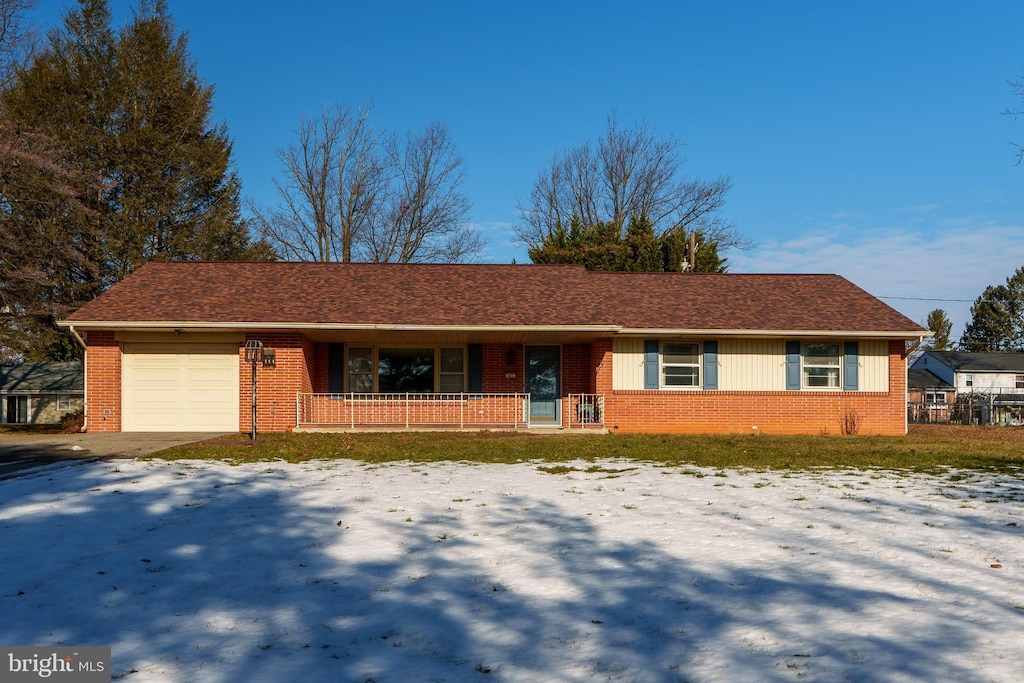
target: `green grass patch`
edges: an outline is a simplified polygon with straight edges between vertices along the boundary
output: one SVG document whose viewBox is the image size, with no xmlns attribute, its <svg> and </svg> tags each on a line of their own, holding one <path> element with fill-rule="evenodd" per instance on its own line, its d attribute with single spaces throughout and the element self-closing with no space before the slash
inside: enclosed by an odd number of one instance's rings
<svg viewBox="0 0 1024 683">
<path fill-rule="evenodd" d="M 825 467 L 901 469 L 934 472 L 952 469 L 993 469 L 1009 471 L 1024 467 L 1024 430 L 1002 427 L 952 427 L 914 426 L 906 437 L 820 435 L 816 436 L 738 435 L 578 435 L 501 432 L 456 433 L 440 432 L 366 433 L 297 433 L 260 435 L 255 443 L 240 434 L 164 450 L 151 457 L 163 459 L 210 459 L 238 463 L 275 461 L 300 462 L 323 459 L 350 459 L 373 463 L 401 461 L 499 463 L 538 462 L 553 464 L 544 470 L 553 474 L 570 471 L 557 463 L 621 459 L 675 466 L 688 465 L 713 468 L 750 468 L 756 470 L 800 470 Z"/>
</svg>

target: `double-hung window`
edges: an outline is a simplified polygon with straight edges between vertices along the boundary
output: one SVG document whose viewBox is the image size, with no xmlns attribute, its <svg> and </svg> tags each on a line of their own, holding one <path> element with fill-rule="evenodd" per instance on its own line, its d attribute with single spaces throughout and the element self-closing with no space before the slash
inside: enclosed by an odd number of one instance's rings
<svg viewBox="0 0 1024 683">
<path fill-rule="evenodd" d="M 462 393 L 465 389 L 466 364 L 464 348 L 460 347 L 440 347 L 439 352 L 439 393 Z"/>
<path fill-rule="evenodd" d="M 347 368 L 348 380 L 348 391 L 352 393 L 373 393 L 373 347 L 349 347 Z"/>
<path fill-rule="evenodd" d="M 946 404 L 946 393 L 943 391 L 930 391 L 930 390 L 926 392 L 926 400 L 928 404 Z"/>
<path fill-rule="evenodd" d="M 809 342 L 802 345 L 802 381 L 803 387 L 811 389 L 839 389 L 841 385 L 840 377 L 841 373 L 842 355 L 841 344 L 832 342 Z"/>
<path fill-rule="evenodd" d="M 662 387 L 669 388 L 700 387 L 700 342 L 666 342 L 661 343 L 661 379 Z"/>
</svg>

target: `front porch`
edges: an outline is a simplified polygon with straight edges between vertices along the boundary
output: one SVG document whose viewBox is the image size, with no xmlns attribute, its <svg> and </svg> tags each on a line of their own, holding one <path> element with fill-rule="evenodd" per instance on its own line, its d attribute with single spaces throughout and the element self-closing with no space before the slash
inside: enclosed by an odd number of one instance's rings
<svg viewBox="0 0 1024 683">
<path fill-rule="evenodd" d="M 549 428 L 602 430 L 604 426 L 604 396 L 599 394 L 568 394 L 558 400 L 558 420 L 544 419 L 532 414 L 530 395 L 526 393 L 460 393 L 438 394 L 410 393 L 302 393 L 296 395 L 296 429 L 404 430 L 505 429 Z"/>
</svg>

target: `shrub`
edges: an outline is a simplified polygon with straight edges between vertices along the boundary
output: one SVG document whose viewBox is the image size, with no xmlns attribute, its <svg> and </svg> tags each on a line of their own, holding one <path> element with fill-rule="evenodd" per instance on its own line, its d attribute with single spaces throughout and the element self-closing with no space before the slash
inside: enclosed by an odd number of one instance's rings
<svg viewBox="0 0 1024 683">
<path fill-rule="evenodd" d="M 81 432 L 84 426 L 84 411 L 80 410 L 67 413 L 61 417 L 61 433 L 76 433 Z"/>
</svg>

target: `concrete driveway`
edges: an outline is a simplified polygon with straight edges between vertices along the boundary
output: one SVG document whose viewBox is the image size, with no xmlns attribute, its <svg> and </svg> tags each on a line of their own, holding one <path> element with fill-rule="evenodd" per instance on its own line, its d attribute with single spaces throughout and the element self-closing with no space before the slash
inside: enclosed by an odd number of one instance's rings
<svg viewBox="0 0 1024 683">
<path fill-rule="evenodd" d="M 2 433 L 0 437 L 0 479 L 5 479 L 47 465 L 62 462 L 70 464 L 112 458 L 130 458 L 150 454 L 163 449 L 209 439 L 223 435 L 216 433 L 123 433 L 71 434 L 20 434 Z"/>
</svg>

